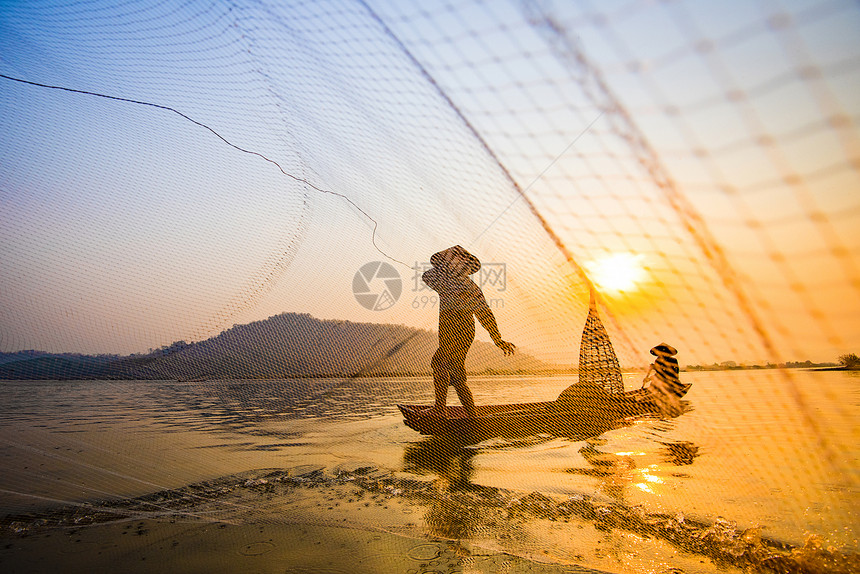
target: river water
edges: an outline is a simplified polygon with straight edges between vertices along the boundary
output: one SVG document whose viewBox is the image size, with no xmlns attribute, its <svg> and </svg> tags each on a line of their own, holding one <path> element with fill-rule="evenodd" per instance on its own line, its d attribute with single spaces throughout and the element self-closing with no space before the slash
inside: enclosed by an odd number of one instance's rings
<svg viewBox="0 0 860 574">
<path fill-rule="evenodd" d="M 761 371 L 687 372 L 689 412 L 670 420 L 643 419 L 588 439 L 544 435 L 492 439 L 476 444 L 445 448 L 403 425 L 396 403 L 430 403 L 433 386 L 428 378 L 326 379 L 182 382 L 170 381 L 5 381 L 0 406 L 0 516 L 36 516 L 57 506 L 69 508 L 127 499 L 255 469 L 320 468 L 332 475 L 336 469 L 372 467 L 397 477 L 414 477 L 418 484 L 445 482 L 447 492 L 492 489 L 525 495 L 536 493 L 557 501 L 583 500 L 635 510 L 642 516 L 665 516 L 679 524 L 717 525 L 799 547 L 810 538 L 841 553 L 858 552 L 860 376 L 853 372 Z M 471 377 L 470 382 L 478 404 L 516 403 L 554 399 L 573 379 L 558 377 Z M 646 536 L 628 543 L 644 547 L 656 543 Z M 629 389 L 638 385 L 636 375 L 624 380 Z"/>
</svg>

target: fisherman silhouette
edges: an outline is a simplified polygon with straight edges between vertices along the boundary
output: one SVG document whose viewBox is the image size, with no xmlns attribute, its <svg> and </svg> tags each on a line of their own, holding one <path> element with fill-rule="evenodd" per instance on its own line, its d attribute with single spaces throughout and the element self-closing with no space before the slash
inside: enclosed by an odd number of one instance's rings
<svg viewBox="0 0 860 574">
<path fill-rule="evenodd" d="M 431 259 L 432 268 L 422 274 L 422 281 L 439 294 L 439 346 L 431 362 L 434 380 L 435 404 L 424 412 L 422 416 L 444 416 L 448 387 L 453 386 L 469 417 L 476 417 L 476 412 L 472 394 L 466 383 L 465 358 L 475 336 L 475 316 L 488 332 L 494 342 L 506 356 L 515 352 L 516 346 L 501 339 L 495 318 L 480 288 L 469 276 L 477 272 L 481 266 L 480 261 L 461 246 L 457 245 L 433 255 Z"/>
<path fill-rule="evenodd" d="M 649 388 L 655 401 L 664 413 L 673 416 L 678 416 L 682 411 L 680 398 L 684 396 L 689 389 L 691 385 L 682 383 L 679 378 L 679 367 L 677 359 L 673 356 L 679 353 L 675 348 L 665 343 L 661 343 L 651 349 L 650 353 L 657 358 L 650 366 L 648 373 L 646 373 L 645 382 L 650 382 Z"/>
</svg>

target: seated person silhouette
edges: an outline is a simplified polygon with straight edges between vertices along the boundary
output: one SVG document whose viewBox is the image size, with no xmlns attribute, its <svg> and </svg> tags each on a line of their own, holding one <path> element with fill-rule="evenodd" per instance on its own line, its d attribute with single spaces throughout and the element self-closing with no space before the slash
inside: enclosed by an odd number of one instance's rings
<svg viewBox="0 0 860 574">
<path fill-rule="evenodd" d="M 678 352 L 675 348 L 665 343 L 661 343 L 649 351 L 657 359 L 652 363 L 644 381 L 651 383 L 649 387 L 653 398 L 666 414 L 676 416 L 682 412 L 680 398 L 684 396 L 689 389 L 691 385 L 682 383 L 679 378 L 679 365 L 675 356 Z M 653 378 L 649 375 L 654 374 Z"/>
<path fill-rule="evenodd" d="M 493 314 L 480 288 L 469 276 L 479 270 L 481 265 L 478 259 L 460 246 L 456 245 L 433 255 L 431 259 L 432 268 L 422 274 L 422 281 L 439 294 L 439 346 L 431 362 L 434 380 L 435 404 L 421 416 L 444 416 L 448 387 L 453 386 L 469 417 L 476 417 L 476 412 L 472 394 L 466 383 L 465 358 L 475 336 L 475 316 L 488 332 L 494 342 L 506 356 L 512 354 L 516 348 L 513 344 L 502 340 Z"/>
</svg>

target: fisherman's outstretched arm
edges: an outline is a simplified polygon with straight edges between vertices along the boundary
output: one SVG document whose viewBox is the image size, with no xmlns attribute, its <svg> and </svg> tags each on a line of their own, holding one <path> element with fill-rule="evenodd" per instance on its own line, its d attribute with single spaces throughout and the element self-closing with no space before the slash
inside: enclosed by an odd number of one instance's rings
<svg viewBox="0 0 860 574">
<path fill-rule="evenodd" d="M 510 355 L 515 351 L 516 347 L 511 343 L 504 341 L 501 337 L 494 315 L 485 301 L 477 309 L 475 314 L 481 324 L 487 331 L 490 335 L 494 343 L 503 351 L 505 355 Z"/>
</svg>

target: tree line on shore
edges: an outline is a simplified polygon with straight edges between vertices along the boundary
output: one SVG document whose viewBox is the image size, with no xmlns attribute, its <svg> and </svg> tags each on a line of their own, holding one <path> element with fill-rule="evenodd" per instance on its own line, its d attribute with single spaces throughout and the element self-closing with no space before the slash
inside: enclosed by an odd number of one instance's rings
<svg viewBox="0 0 860 574">
<path fill-rule="evenodd" d="M 765 369 L 788 368 L 843 370 L 860 370 L 860 356 L 854 353 L 841 355 L 838 359 L 838 362 L 814 362 L 809 360 L 803 361 L 791 361 L 783 363 L 749 364 L 739 364 L 733 361 L 726 361 L 709 365 L 691 365 L 687 366 L 682 370 L 689 371 L 741 370 L 754 369 Z"/>
</svg>

